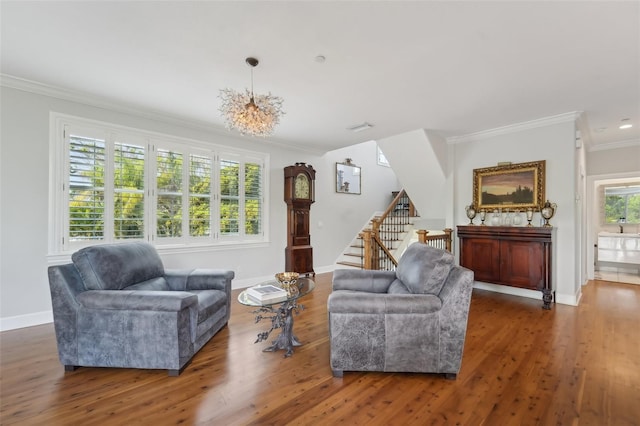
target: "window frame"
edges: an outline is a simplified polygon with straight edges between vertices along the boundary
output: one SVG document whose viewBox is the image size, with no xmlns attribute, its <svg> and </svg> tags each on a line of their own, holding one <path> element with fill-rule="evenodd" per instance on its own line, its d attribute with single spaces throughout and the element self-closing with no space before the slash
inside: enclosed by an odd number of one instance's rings
<svg viewBox="0 0 640 426">
<path fill-rule="evenodd" d="M 614 225 L 625 224 L 636 225 L 640 224 L 639 218 L 634 221 L 629 218 L 629 197 L 636 197 L 640 195 L 640 182 L 629 182 L 627 183 L 606 185 L 603 189 L 603 210 L 602 225 Z M 620 196 L 624 201 L 624 216 L 613 221 L 608 221 L 606 210 L 607 200 L 608 196 Z M 617 190 L 621 193 L 617 194 L 607 194 L 607 190 Z M 633 190 L 624 190 L 624 188 L 633 188 Z"/>
<path fill-rule="evenodd" d="M 269 239 L 268 230 L 269 216 L 269 154 L 241 149 L 149 131 L 59 113 L 50 112 L 49 190 L 49 256 L 66 255 L 86 246 L 92 245 L 133 241 L 145 241 L 155 245 L 158 250 L 179 251 L 186 250 L 197 251 L 226 248 L 230 246 L 245 247 L 267 246 Z M 105 140 L 105 151 L 107 158 L 105 166 L 105 189 L 104 236 L 101 240 L 69 241 L 70 216 L 69 211 L 69 135 L 64 131 L 80 136 L 87 136 Z M 256 235 L 245 235 L 244 231 L 246 224 L 241 222 L 241 234 L 221 236 L 219 213 L 220 209 L 219 166 L 221 155 L 233 156 L 243 163 L 258 163 L 261 167 L 261 193 L 262 197 L 261 232 Z M 114 209 L 114 168 L 115 164 L 114 149 L 116 143 L 122 143 L 140 145 L 140 140 L 145 142 L 144 185 L 144 238 L 116 239 L 113 231 Z M 157 149 L 170 149 L 183 154 L 182 181 L 182 236 L 165 239 L 157 236 L 157 153 Z M 211 157 L 210 222 L 210 236 L 191 236 L 189 211 L 190 199 L 190 163 L 192 155 Z"/>
</svg>

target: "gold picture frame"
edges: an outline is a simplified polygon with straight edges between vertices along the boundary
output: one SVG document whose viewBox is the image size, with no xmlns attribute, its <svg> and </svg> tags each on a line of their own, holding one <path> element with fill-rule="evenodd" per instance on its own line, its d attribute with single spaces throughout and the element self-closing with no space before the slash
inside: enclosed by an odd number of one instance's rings
<svg viewBox="0 0 640 426">
<path fill-rule="evenodd" d="M 532 162 L 501 165 L 473 170 L 473 203 L 477 210 L 483 209 L 490 210 L 501 208 L 516 209 L 523 209 L 532 208 L 537 211 L 544 203 L 545 197 L 545 160 Z"/>
</svg>

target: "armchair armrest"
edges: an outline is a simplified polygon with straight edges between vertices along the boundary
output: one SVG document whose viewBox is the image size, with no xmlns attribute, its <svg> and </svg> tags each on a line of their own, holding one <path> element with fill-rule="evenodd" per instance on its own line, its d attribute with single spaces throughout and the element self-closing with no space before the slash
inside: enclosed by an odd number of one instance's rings
<svg viewBox="0 0 640 426">
<path fill-rule="evenodd" d="M 130 291 L 124 290 L 89 290 L 78 295 L 76 299 L 83 308 L 111 310 L 150 311 L 166 311 L 175 312 L 180 311 L 192 305 L 197 306 L 198 299 L 196 295 L 190 293 L 178 291 L 160 291 L 134 290 Z"/>
<path fill-rule="evenodd" d="M 427 294 L 391 294 L 369 293 L 339 290 L 330 294 L 328 301 L 328 313 L 360 314 L 427 314 L 440 311 L 442 303 L 438 296 Z"/>
<path fill-rule="evenodd" d="M 201 290 L 208 290 L 213 289 L 227 292 L 231 292 L 231 281 L 235 275 L 234 271 L 230 270 L 214 269 L 199 269 L 187 270 L 169 269 L 165 271 L 165 277 L 171 289 L 180 291 Z"/>
<path fill-rule="evenodd" d="M 333 290 L 348 290 L 373 293 L 387 293 L 389 286 L 396 278 L 395 271 L 367 270 L 336 269 L 333 274 L 332 286 Z"/>
</svg>

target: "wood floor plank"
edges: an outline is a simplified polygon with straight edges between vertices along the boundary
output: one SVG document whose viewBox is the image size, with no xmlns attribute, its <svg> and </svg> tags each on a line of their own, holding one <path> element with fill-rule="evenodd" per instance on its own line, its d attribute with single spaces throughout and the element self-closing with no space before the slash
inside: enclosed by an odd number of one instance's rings
<svg viewBox="0 0 640 426">
<path fill-rule="evenodd" d="M 640 425 L 640 286 L 594 281 L 584 287 L 580 306 L 554 305 L 550 312 L 540 309 L 540 301 L 478 290 L 473 293 L 462 367 L 456 381 L 445 380 L 442 375 L 424 374 L 346 372 L 343 378 L 333 378 L 329 364 L 329 345 L 326 303 L 330 290 L 331 274 L 318 274 L 316 290 L 300 301 L 306 307 L 295 318 L 294 332 L 305 345 L 296 348 L 293 356 L 285 359 L 282 352 L 263 353 L 269 342 L 254 343 L 258 333 L 269 327 L 266 321 L 256 323 L 252 309 L 235 302 L 235 291 L 229 324 L 204 346 L 180 377 L 168 377 L 165 371 L 97 368 L 82 368 L 66 374 L 58 359 L 52 324 L 0 333 L 0 424 L 9 425 L 187 424 L 192 425 L 324 425 L 329 424 L 380 425 Z"/>
</svg>

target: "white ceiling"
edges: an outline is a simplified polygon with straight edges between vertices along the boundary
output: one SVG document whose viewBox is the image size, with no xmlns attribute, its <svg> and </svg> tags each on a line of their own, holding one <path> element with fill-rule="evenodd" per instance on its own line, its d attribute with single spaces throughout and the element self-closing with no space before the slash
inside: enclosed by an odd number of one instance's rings
<svg viewBox="0 0 640 426">
<path fill-rule="evenodd" d="M 640 2 L 582 1 L 411 1 L 317 1 L 259 2 L 183 1 L 33 2 L 1 1 L 1 73 L 98 97 L 114 102 L 223 128 L 218 108 L 220 88 L 245 89 L 250 83 L 250 72 L 244 58 L 254 55 L 261 63 L 254 71 L 255 93 L 271 93 L 283 97 L 286 114 L 270 140 L 323 151 L 424 128 L 449 138 L 574 111 L 584 111 L 590 132 L 584 138 L 593 145 L 640 140 Z M 375 127 L 355 134 L 345 128 L 367 121 Z M 625 131 L 617 129 L 622 118 L 630 118 L 635 127 Z M 315 62 L 318 54 L 327 57 L 324 63 Z"/>
</svg>

